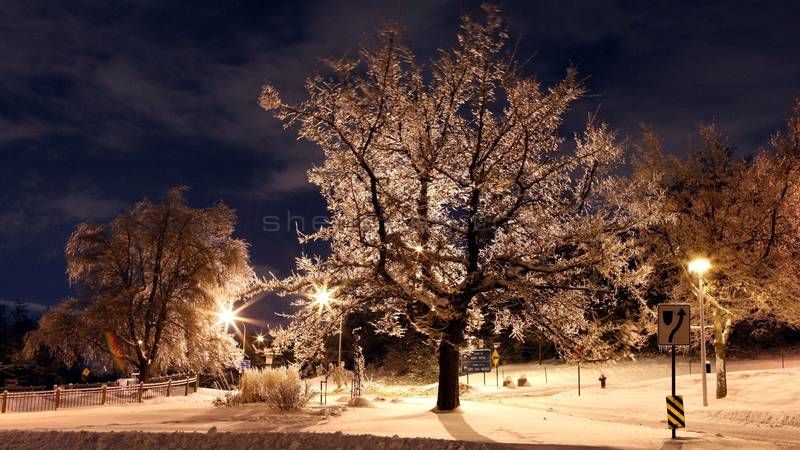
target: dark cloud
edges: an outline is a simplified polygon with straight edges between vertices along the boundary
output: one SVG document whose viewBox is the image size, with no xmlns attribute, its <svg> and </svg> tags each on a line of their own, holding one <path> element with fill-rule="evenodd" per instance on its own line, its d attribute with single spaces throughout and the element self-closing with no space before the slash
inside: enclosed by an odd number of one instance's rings
<svg viewBox="0 0 800 450">
<path fill-rule="evenodd" d="M 265 270 L 286 274 L 300 248 L 296 242 L 293 217 L 304 217 L 307 225 L 325 210 L 321 197 L 305 180 L 305 172 L 321 157 L 317 148 L 282 130 L 255 102 L 260 87 L 266 80 L 278 87 L 285 99 L 302 99 L 304 78 L 322 69 L 321 58 L 354 56 L 386 21 L 399 24 L 423 61 L 435 54 L 436 48 L 453 46 L 461 13 L 480 15 L 479 1 L 329 1 L 301 2 L 236 1 L 78 1 L 11 0 L 3 3 L 0 35 L 0 296 L 50 304 L 69 293 L 64 274 L 63 243 L 77 222 L 105 220 L 142 197 L 158 198 L 169 185 L 191 185 L 189 200 L 200 207 L 221 199 L 235 207 L 239 216 L 238 234 L 250 241 L 254 261 Z M 624 135 L 636 136 L 640 122 L 652 123 L 674 152 L 683 149 L 699 123 L 715 122 L 745 152 L 752 151 L 783 123 L 800 88 L 798 12 L 791 2 L 703 2 L 501 2 L 521 58 L 534 57 L 525 68 L 547 84 L 555 82 L 571 64 L 586 75 L 591 96 L 578 104 L 566 126 L 573 129 L 595 110 Z M 265 232 L 264 216 L 279 218 L 280 231 Z"/>
<path fill-rule="evenodd" d="M 796 26 L 800 13 L 790 2 L 702 2 L 633 2 L 617 1 L 588 5 L 584 2 L 550 2 L 508 3 L 507 8 L 514 31 L 523 36 L 521 51 L 536 55 L 531 69 L 551 80 L 560 75 L 565 65 L 572 64 L 589 77 L 587 84 L 592 96 L 581 103 L 580 113 L 600 107 L 601 117 L 627 134 L 636 136 L 639 123 L 651 123 L 663 137 L 672 151 L 682 151 L 699 124 L 715 122 L 744 152 L 751 152 L 765 143 L 767 136 L 784 122 L 791 110 L 793 97 L 800 95 L 800 59 L 793 57 L 800 42 L 800 30 Z"/>
<path fill-rule="evenodd" d="M 4 300 L 0 299 L 0 306 L 5 310 L 7 314 L 11 311 L 13 311 L 16 307 L 20 305 L 23 307 L 27 314 L 34 316 L 38 316 L 48 309 L 50 306 L 45 305 L 37 303 L 23 302 Z"/>
</svg>

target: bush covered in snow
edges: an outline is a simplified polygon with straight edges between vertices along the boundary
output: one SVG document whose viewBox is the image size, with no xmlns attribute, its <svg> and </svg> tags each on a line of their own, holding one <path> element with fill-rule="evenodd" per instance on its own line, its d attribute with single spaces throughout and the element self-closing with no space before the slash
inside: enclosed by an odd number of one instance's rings
<svg viewBox="0 0 800 450">
<path fill-rule="evenodd" d="M 264 402 L 271 407 L 281 410 L 290 410 L 304 407 L 314 394 L 310 389 L 308 383 L 301 380 L 297 367 L 283 367 L 281 368 L 248 369 L 243 372 L 240 382 L 240 395 L 243 403 Z"/>
<path fill-rule="evenodd" d="M 273 389 L 281 377 L 285 377 L 284 373 L 287 369 L 281 368 L 276 369 L 268 368 L 263 369 L 259 368 L 253 368 L 244 370 L 240 378 L 239 387 L 244 403 L 266 402 L 266 393 L 269 389 Z"/>
<path fill-rule="evenodd" d="M 218 397 L 213 400 L 212 404 L 217 407 L 230 407 L 237 406 L 242 403 L 242 398 L 240 392 L 228 392 L 222 397 Z"/>
</svg>

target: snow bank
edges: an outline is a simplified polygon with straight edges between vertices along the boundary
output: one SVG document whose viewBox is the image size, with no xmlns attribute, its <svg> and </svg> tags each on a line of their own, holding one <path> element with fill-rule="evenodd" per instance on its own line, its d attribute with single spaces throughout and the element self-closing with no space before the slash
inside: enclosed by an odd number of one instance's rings
<svg viewBox="0 0 800 450">
<path fill-rule="evenodd" d="M 707 421 L 715 420 L 741 424 L 746 425 L 759 425 L 775 427 L 791 426 L 792 427 L 800 427 L 800 414 L 783 411 L 778 412 L 746 410 L 740 409 L 720 409 L 722 410 L 697 411 L 697 418 Z"/>
<path fill-rule="evenodd" d="M 56 432 L 6 431 L 0 432 L 0 449 L 14 449 L 18 450 L 54 448 L 113 449 L 129 448 L 142 450 L 167 448 L 196 450 L 203 449 L 242 449 L 265 448 L 297 450 L 304 449 L 409 449 L 495 449 L 508 448 L 508 445 L 487 443 L 465 442 L 420 438 L 383 437 L 368 435 L 348 435 L 340 433 L 239 433 L 216 432 L 211 430 L 207 433 L 180 433 L 112 432 L 105 433 L 87 432 Z"/>
<path fill-rule="evenodd" d="M 687 429 L 705 428 L 708 424 L 719 423 L 763 427 L 800 427 L 800 368 L 730 372 L 728 376 L 728 397 L 723 399 L 715 399 L 715 374 L 708 375 L 709 393 L 709 407 L 702 407 L 701 383 L 700 374 L 677 376 L 677 392 L 683 396 L 686 407 Z M 662 378 L 611 384 L 607 389 L 600 389 L 597 385 L 584 386 L 580 398 L 575 388 L 554 393 L 539 389 L 518 390 L 516 397 L 484 394 L 473 398 L 482 401 L 502 401 L 507 404 L 543 410 L 551 410 L 601 420 L 611 420 L 624 423 L 648 423 L 652 425 L 665 420 L 665 409 L 664 398 L 670 391 L 670 378 Z"/>
</svg>

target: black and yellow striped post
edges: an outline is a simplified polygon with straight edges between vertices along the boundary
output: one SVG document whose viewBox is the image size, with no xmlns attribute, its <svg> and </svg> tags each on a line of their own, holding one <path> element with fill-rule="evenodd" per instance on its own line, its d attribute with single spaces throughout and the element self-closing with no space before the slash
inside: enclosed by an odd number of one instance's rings
<svg viewBox="0 0 800 450">
<path fill-rule="evenodd" d="M 667 396 L 667 417 L 669 426 L 671 429 L 671 435 L 672 439 L 676 439 L 676 428 L 685 428 L 685 416 L 682 396 L 676 395 L 676 346 L 672 344 L 671 352 L 672 372 L 671 381 L 672 387 L 670 396 Z"/>
<path fill-rule="evenodd" d="M 667 415 L 668 426 L 672 429 L 674 439 L 675 429 L 680 428 L 685 428 L 685 411 L 682 396 L 678 395 L 671 395 L 666 397 Z"/>
</svg>

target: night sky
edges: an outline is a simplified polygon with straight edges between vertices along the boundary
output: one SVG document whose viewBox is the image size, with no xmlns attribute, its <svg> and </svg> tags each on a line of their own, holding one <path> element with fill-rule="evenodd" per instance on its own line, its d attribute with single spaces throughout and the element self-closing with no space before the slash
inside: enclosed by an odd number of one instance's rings
<svg viewBox="0 0 800 450">
<path fill-rule="evenodd" d="M 184 1 L 76 1 L 2 0 L 0 4 L 0 300 L 52 305 L 70 294 L 63 253 L 66 239 L 79 221 L 106 221 L 141 198 L 159 199 L 168 186 L 190 185 L 189 204 L 200 208 L 221 200 L 238 210 L 238 235 L 250 242 L 252 259 L 259 273 L 287 274 L 300 250 L 290 218 L 303 218 L 308 232 L 314 216 L 325 215 L 324 200 L 305 179 L 305 171 L 321 159 L 320 150 L 297 139 L 256 105 L 261 84 L 268 81 L 280 89 L 285 100 L 301 100 L 305 78 L 323 69 L 322 58 L 353 56 L 386 22 L 398 23 L 423 62 L 439 48 L 453 47 L 460 14 L 480 15 L 479 2 L 457 1 L 352 2 Z M 522 57 L 534 57 L 525 68 L 550 85 L 572 64 L 586 77 L 590 96 L 576 104 L 563 131 L 567 134 L 594 110 L 624 137 L 636 140 L 641 123 L 651 123 L 673 153 L 685 149 L 700 124 L 714 122 L 743 155 L 756 151 L 784 122 L 800 89 L 800 10 L 794 2 L 618 2 L 499 2 Z M 264 216 L 276 216 L 282 232 L 264 232 Z M 261 305 L 253 311 L 266 319 L 275 305 Z"/>
</svg>

